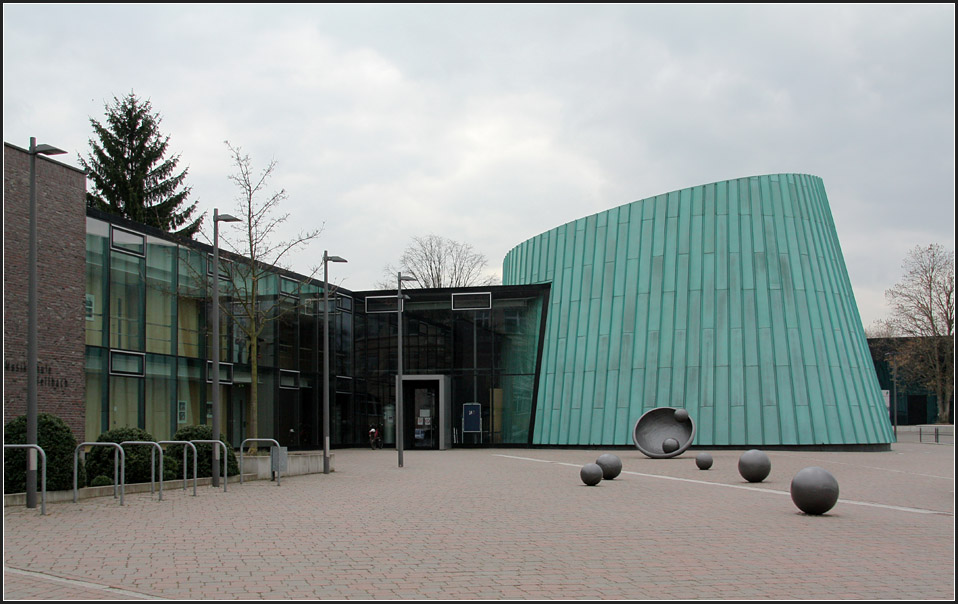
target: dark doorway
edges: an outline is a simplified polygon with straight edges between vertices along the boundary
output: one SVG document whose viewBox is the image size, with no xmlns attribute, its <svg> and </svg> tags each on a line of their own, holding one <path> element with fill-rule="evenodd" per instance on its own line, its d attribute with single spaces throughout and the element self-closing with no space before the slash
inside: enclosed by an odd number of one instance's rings
<svg viewBox="0 0 958 604">
<path fill-rule="evenodd" d="M 403 397 L 404 449 L 439 449 L 439 392 L 440 385 L 438 380 L 415 380 L 403 379 Z"/>
<path fill-rule="evenodd" d="M 928 397 L 923 395 L 908 395 L 907 406 L 907 424 L 911 425 L 915 425 L 928 423 Z"/>
</svg>

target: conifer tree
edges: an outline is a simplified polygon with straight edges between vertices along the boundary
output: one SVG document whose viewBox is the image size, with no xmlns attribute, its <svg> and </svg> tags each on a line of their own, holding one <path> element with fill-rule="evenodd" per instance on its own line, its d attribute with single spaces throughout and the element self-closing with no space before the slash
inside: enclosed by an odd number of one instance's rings
<svg viewBox="0 0 958 604">
<path fill-rule="evenodd" d="M 87 161 L 80 157 L 80 163 L 87 171 L 93 190 L 87 193 L 87 207 L 120 215 L 137 222 L 174 234 L 191 238 L 201 227 L 203 216 L 191 220 L 198 203 L 187 200 L 192 188 L 183 186 L 188 171 L 176 172 L 179 155 L 165 159 L 169 138 L 158 131 L 161 120 L 159 113 L 153 113 L 150 101 L 140 99 L 132 92 L 121 99 L 114 97 L 114 105 L 106 107 L 106 124 L 90 119 L 96 139 L 89 141 L 92 151 Z"/>
</svg>

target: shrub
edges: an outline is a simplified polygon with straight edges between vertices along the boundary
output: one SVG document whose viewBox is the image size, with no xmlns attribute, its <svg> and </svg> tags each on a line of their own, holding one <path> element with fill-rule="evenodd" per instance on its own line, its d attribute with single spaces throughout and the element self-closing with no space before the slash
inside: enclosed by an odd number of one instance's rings
<svg viewBox="0 0 958 604">
<path fill-rule="evenodd" d="M 99 475 L 91 481 L 90 486 L 94 487 L 105 486 L 109 486 L 113 484 L 112 479 L 104 475 Z"/>
<path fill-rule="evenodd" d="M 212 428 L 207 425 L 193 425 L 180 428 L 171 440 L 187 441 L 198 440 L 212 440 Z M 208 443 L 196 443 L 197 455 L 197 476 L 202 477 L 209 477 L 212 473 L 212 453 L 213 445 Z M 227 463 L 227 471 L 229 476 L 234 476 L 239 474 L 238 462 L 234 450 L 224 439 L 220 440 L 226 445 Z M 184 445 L 168 445 L 164 460 L 176 458 L 179 471 L 178 477 L 182 477 L 182 461 Z M 188 477 L 192 478 L 192 469 L 193 465 L 192 450 L 187 447 L 187 465 Z M 218 463 L 222 469 L 222 460 Z"/>
<path fill-rule="evenodd" d="M 73 490 L 73 463 L 77 442 L 71 430 L 61 418 L 52 414 L 38 413 L 37 420 L 37 444 L 45 453 L 47 465 L 47 490 Z M 26 491 L 26 458 L 28 449 L 13 448 L 4 450 L 4 493 L 21 493 Z M 11 420 L 4 428 L 4 444 L 26 444 L 26 415 Z M 39 453 L 37 459 L 37 492 L 42 491 L 42 462 Z M 85 475 L 83 463 L 78 463 L 78 485 L 85 484 Z"/>
<path fill-rule="evenodd" d="M 158 455 L 153 453 L 155 447 L 144 445 L 129 445 L 123 447 L 125 458 L 125 471 L 124 482 L 128 484 L 151 481 L 151 459 L 156 455 L 158 468 Z M 115 447 L 95 446 L 90 449 L 86 456 L 87 472 L 89 477 L 105 476 L 114 477 L 114 463 Z M 154 441 L 153 436 L 144 430 L 136 427 L 126 427 L 110 430 L 103 433 L 97 438 L 97 442 L 120 443 L 126 441 Z"/>
</svg>

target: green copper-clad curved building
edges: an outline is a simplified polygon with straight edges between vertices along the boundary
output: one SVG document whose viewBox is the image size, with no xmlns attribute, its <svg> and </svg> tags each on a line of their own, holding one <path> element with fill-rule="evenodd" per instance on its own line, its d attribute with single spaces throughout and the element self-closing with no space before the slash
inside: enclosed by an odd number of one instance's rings
<svg viewBox="0 0 958 604">
<path fill-rule="evenodd" d="M 631 445 L 633 425 L 644 412 L 656 407 L 685 407 L 696 422 L 695 446 L 886 445 L 894 440 L 821 178 L 802 174 L 774 174 L 717 182 L 644 199 L 564 224 L 515 246 L 504 259 L 504 285 L 551 283 L 534 418 L 532 445 Z"/>
</svg>

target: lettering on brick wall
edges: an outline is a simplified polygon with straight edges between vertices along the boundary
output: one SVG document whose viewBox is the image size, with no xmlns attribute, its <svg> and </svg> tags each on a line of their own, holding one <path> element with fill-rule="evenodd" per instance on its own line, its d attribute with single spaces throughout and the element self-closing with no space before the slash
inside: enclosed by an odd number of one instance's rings
<svg viewBox="0 0 958 604">
<path fill-rule="evenodd" d="M 58 390 L 70 388 L 70 382 L 68 378 L 57 377 L 53 375 L 54 371 L 49 365 L 42 365 L 38 364 L 37 371 L 37 382 L 38 386 L 44 386 Z M 19 373 L 27 373 L 27 363 L 4 360 L 4 368 L 6 372 Z"/>
</svg>

